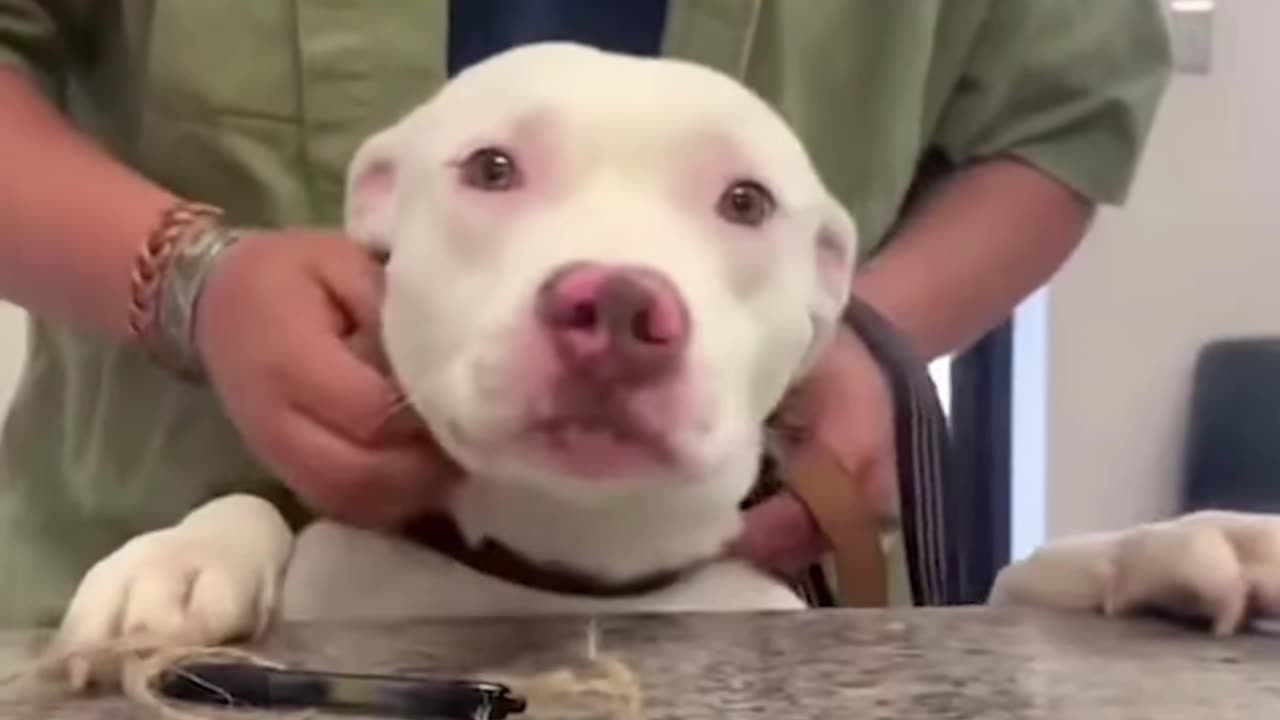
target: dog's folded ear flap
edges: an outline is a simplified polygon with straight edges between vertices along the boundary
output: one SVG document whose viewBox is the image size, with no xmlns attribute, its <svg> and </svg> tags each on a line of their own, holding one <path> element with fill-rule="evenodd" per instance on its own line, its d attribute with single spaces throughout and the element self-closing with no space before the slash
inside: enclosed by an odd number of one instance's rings
<svg viewBox="0 0 1280 720">
<path fill-rule="evenodd" d="M 859 239 L 855 223 L 851 215 L 843 206 L 833 199 L 823 216 L 814 237 L 817 276 L 816 293 L 813 306 L 815 313 L 834 322 L 841 314 L 845 305 L 848 301 L 856 262 Z"/>
<path fill-rule="evenodd" d="M 858 233 L 852 216 L 836 200 L 831 200 L 825 212 L 821 215 L 813 235 L 816 282 L 812 283 L 813 291 L 809 305 L 809 314 L 813 327 L 813 335 L 810 347 L 802 364 L 801 373 L 806 373 L 816 360 L 816 356 L 838 325 L 850 296 L 857 255 Z"/>
<path fill-rule="evenodd" d="M 802 378 L 813 368 L 821 352 L 839 325 L 852 291 L 851 286 L 857 258 L 858 234 L 853 217 L 833 198 L 818 218 L 812 237 L 813 246 L 814 280 L 808 306 L 808 314 L 812 329 L 809 345 L 796 370 L 795 380 Z"/>
<path fill-rule="evenodd" d="M 392 127 L 370 137 L 358 148 L 348 168 L 344 213 L 346 234 L 378 255 L 387 256 L 392 250 L 391 243 L 399 168 L 397 162 L 398 127 Z"/>
</svg>

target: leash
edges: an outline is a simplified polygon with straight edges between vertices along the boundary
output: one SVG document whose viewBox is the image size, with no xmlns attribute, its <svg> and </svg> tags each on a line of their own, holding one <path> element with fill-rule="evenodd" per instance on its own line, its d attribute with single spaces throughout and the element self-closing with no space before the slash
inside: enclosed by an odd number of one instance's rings
<svg viewBox="0 0 1280 720">
<path fill-rule="evenodd" d="M 864 343 L 888 380 L 893 405 L 897 466 L 900 496 L 900 520 L 915 605 L 930 606 L 947 604 L 954 595 L 949 580 L 946 516 L 944 500 L 950 467 L 950 440 L 947 418 L 927 366 L 886 318 L 858 297 L 852 297 L 843 318 Z"/>
<path fill-rule="evenodd" d="M 888 320 L 861 299 L 853 297 L 842 319 L 864 344 L 888 381 L 892 405 L 899 495 L 899 527 L 902 533 L 913 602 L 916 606 L 947 605 L 955 595 L 951 586 L 944 497 L 947 487 L 950 446 L 947 419 L 927 367 Z M 882 522 L 861 494 L 861 487 L 828 451 L 823 450 L 804 457 L 783 482 L 778 476 L 776 460 L 767 459 L 759 484 L 744 505 L 754 504 L 777 492 L 790 490 L 807 508 L 831 547 L 837 588 L 833 593 L 825 568 L 814 564 L 794 586 L 812 606 L 882 607 L 888 604 L 888 565 L 881 540 Z"/>
<path fill-rule="evenodd" d="M 837 588 L 833 596 L 827 589 L 823 605 L 839 604 L 851 607 L 886 607 L 889 603 L 888 566 L 883 547 L 878 514 L 864 496 L 863 488 L 828 448 L 813 445 L 805 447 L 798 457 L 788 459 L 787 488 L 806 508 L 830 547 Z M 810 576 L 825 581 L 825 575 L 818 568 L 810 570 Z"/>
</svg>

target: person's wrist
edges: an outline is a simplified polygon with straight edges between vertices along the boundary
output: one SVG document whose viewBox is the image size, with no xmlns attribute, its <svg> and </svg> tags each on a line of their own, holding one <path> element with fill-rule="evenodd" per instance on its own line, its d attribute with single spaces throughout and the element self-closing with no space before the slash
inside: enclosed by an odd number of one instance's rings
<svg viewBox="0 0 1280 720">
<path fill-rule="evenodd" d="M 155 363 L 181 379 L 194 382 L 203 379 L 203 367 L 194 342 L 195 309 L 208 276 L 225 251 L 232 246 L 240 234 L 221 223 L 222 212 L 218 207 L 179 199 L 166 209 L 138 252 L 131 277 L 129 305 L 129 326 L 133 338 Z"/>
<path fill-rule="evenodd" d="M 242 237 L 243 230 L 214 221 L 201 225 L 175 252 L 171 265 L 163 283 L 158 311 L 158 322 L 173 351 L 180 372 L 189 379 L 198 380 L 204 377 L 204 364 L 196 339 L 197 310 L 209 277 L 225 258 L 227 253 Z"/>
</svg>

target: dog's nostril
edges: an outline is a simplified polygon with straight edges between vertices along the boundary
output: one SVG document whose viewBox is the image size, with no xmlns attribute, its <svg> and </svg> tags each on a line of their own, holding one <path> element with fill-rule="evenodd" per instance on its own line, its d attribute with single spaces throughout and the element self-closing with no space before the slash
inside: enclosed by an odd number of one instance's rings
<svg viewBox="0 0 1280 720">
<path fill-rule="evenodd" d="M 661 373 L 679 357 L 689 333 L 687 314 L 679 294 L 662 275 L 643 268 L 612 268 L 607 266 L 582 263 L 567 266 L 552 274 L 539 290 L 537 313 L 550 335 L 557 353 L 576 366 L 602 368 L 610 372 L 630 374 L 630 382 L 640 382 L 641 375 Z"/>
<path fill-rule="evenodd" d="M 595 328 L 598 323 L 598 314 L 594 303 L 586 300 L 571 304 L 563 318 L 563 323 L 568 328 L 580 330 L 587 330 Z"/>
<path fill-rule="evenodd" d="M 638 310 L 632 317 L 630 330 L 633 337 L 640 342 L 650 344 L 661 344 L 667 342 L 667 338 L 657 331 L 653 308 L 646 307 Z"/>
</svg>

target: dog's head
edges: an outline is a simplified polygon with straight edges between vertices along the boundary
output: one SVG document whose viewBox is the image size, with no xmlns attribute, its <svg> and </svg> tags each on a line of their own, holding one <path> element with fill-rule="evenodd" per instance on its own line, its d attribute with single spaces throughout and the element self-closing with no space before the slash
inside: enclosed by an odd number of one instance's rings
<svg viewBox="0 0 1280 720">
<path fill-rule="evenodd" d="M 807 367 L 834 326 L 848 291 L 857 240 L 852 219 L 825 189 L 797 138 L 764 102 L 732 79 L 693 64 L 612 54 L 554 42 L 507 51 L 465 71 L 423 105 L 361 146 L 349 170 L 347 218 L 350 235 L 390 254 L 383 336 L 393 371 L 442 445 L 473 475 L 586 503 L 659 494 L 715 496 L 731 507 L 748 491 L 759 456 L 762 422 Z"/>
</svg>

